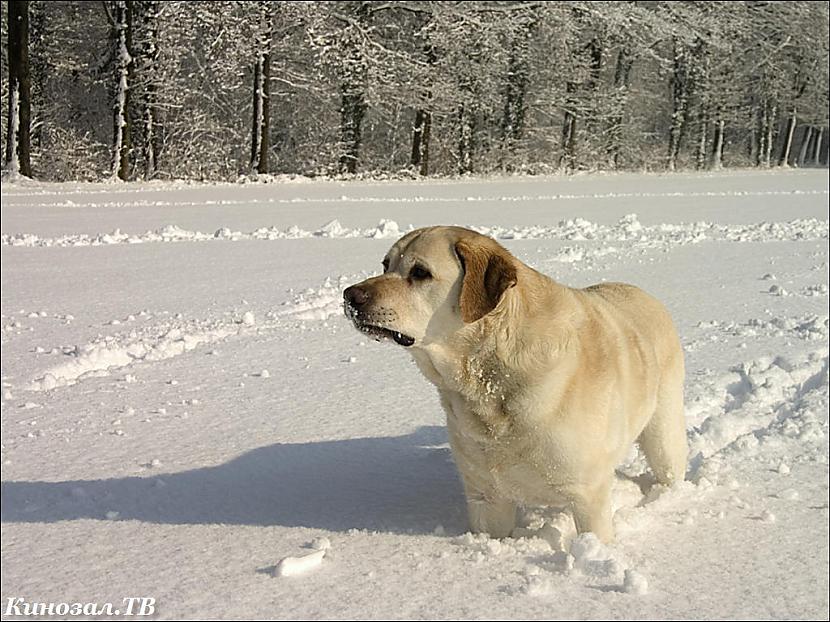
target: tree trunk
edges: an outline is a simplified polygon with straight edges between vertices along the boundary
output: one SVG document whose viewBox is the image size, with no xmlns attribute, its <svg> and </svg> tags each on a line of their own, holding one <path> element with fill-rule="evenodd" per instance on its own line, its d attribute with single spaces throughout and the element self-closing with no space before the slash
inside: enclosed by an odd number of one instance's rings
<svg viewBox="0 0 830 622">
<path fill-rule="evenodd" d="M 765 97 L 758 113 L 758 123 L 757 127 L 758 141 L 758 146 L 756 166 L 768 168 L 770 163 L 766 159 L 767 151 L 766 147 L 767 143 L 767 132 L 769 124 L 768 118 L 769 114 L 769 102 Z"/>
<path fill-rule="evenodd" d="M 352 174 L 356 173 L 362 134 L 361 125 L 367 107 L 364 98 L 362 85 L 350 85 L 344 84 L 341 88 L 341 141 L 343 145 L 343 152 L 340 159 L 341 171 Z"/>
<path fill-rule="evenodd" d="M 595 128 L 596 120 L 593 110 L 595 105 L 595 98 L 593 94 L 599 83 L 602 58 L 602 46 L 598 37 L 593 36 L 580 52 L 579 62 L 584 62 L 588 69 L 588 77 L 584 82 L 580 83 L 569 81 L 566 85 L 566 107 L 563 120 L 562 137 L 562 146 L 563 152 L 560 162 L 560 167 L 566 171 L 573 172 L 577 167 L 578 160 L 577 151 L 577 142 L 578 120 L 582 114 L 586 127 L 591 130 Z M 575 11 L 578 19 L 583 19 L 582 10 Z"/>
<path fill-rule="evenodd" d="M 618 52 L 615 70 L 614 83 L 615 90 L 613 98 L 613 113 L 610 120 L 608 130 L 608 155 L 614 169 L 619 168 L 619 160 L 622 148 L 623 116 L 626 107 L 630 82 L 630 75 L 633 64 L 633 57 L 629 45 L 623 45 Z"/>
<path fill-rule="evenodd" d="M 765 125 L 763 137 L 764 141 L 764 147 L 762 164 L 766 168 L 772 167 L 772 153 L 776 137 L 775 133 L 778 110 L 776 105 L 768 101 L 765 106 Z"/>
<path fill-rule="evenodd" d="M 475 118 L 473 114 L 466 105 L 462 104 L 459 110 L 459 174 L 465 174 L 473 172 L 474 165 L 473 161 L 475 126 Z"/>
<path fill-rule="evenodd" d="M 696 157 L 696 167 L 698 170 L 706 168 L 707 158 L 707 147 L 709 127 L 709 114 L 702 103 L 698 116 L 698 135 Z"/>
<path fill-rule="evenodd" d="M 689 85 L 688 74 L 688 63 L 685 51 L 680 43 L 675 40 L 674 49 L 674 67 L 671 81 L 673 110 L 670 131 L 667 164 L 668 170 L 672 171 L 676 170 L 679 153 L 686 126 L 688 111 Z"/>
<path fill-rule="evenodd" d="M 429 173 L 429 142 L 431 131 L 431 113 L 422 109 L 417 109 L 413 131 L 411 162 L 413 167 L 417 167 L 421 176 L 427 176 Z"/>
<path fill-rule="evenodd" d="M 30 98 L 31 104 L 30 131 L 30 147 L 36 154 L 44 149 L 44 138 L 46 103 L 44 95 L 46 84 L 49 78 L 53 50 L 49 49 L 50 39 L 47 34 L 47 24 L 51 17 L 47 17 L 51 7 L 45 2 L 29 2 L 29 22 L 28 45 L 29 69 L 31 80 Z"/>
<path fill-rule="evenodd" d="M 127 181 L 129 175 L 131 146 L 130 141 L 132 127 L 131 122 L 129 99 L 132 80 L 131 70 L 133 64 L 130 52 L 132 40 L 132 0 L 115 0 L 115 47 L 116 69 L 115 75 L 116 81 L 113 135 L 113 162 L 112 177 Z"/>
<path fill-rule="evenodd" d="M 754 96 L 749 103 L 749 115 L 748 124 L 749 128 L 748 139 L 746 145 L 746 154 L 750 162 L 755 166 L 759 166 L 760 160 L 760 142 L 759 138 L 760 134 L 759 130 L 760 124 L 760 112 L 757 104 L 757 100 Z"/>
<path fill-rule="evenodd" d="M 432 119 L 432 113 L 430 109 L 433 94 L 432 85 L 434 65 L 437 60 L 437 52 L 427 37 L 423 47 L 424 58 L 428 68 L 428 72 L 424 77 L 424 83 L 419 85 L 423 92 L 423 102 L 416 111 L 415 121 L 413 126 L 411 163 L 412 167 L 417 167 L 420 175 L 426 177 L 429 173 L 429 154 Z M 431 17 L 423 24 L 421 31 L 425 31 Z"/>
<path fill-rule="evenodd" d="M 259 5 L 259 12 L 260 22 L 255 43 L 256 48 L 255 52 L 256 56 L 254 70 L 253 99 L 253 118 L 251 158 L 251 168 L 258 173 L 263 174 L 268 172 L 268 166 L 270 118 L 270 69 L 272 30 L 272 17 L 270 5 L 261 1 Z"/>
<path fill-rule="evenodd" d="M 815 140 L 813 152 L 812 157 L 812 164 L 817 167 L 820 166 L 820 154 L 824 131 L 823 128 L 818 128 L 817 135 Z"/>
<path fill-rule="evenodd" d="M 782 149 L 781 155 L 778 162 L 779 166 L 788 166 L 792 147 L 792 143 L 797 121 L 797 111 L 794 106 L 788 119 L 784 142 Z"/>
<path fill-rule="evenodd" d="M 574 109 L 576 103 L 574 98 L 570 98 L 568 108 L 566 108 L 564 116 L 562 134 L 562 142 L 561 144 L 563 152 L 560 161 L 560 167 L 567 172 L 573 172 L 576 167 L 576 149 L 577 117 Z M 570 92 L 571 83 L 565 88 Z"/>
<path fill-rule="evenodd" d="M 8 5 L 8 58 L 9 86 L 8 133 L 4 166 L 6 170 L 28 177 L 32 176 L 30 157 L 31 93 L 31 80 L 29 64 L 29 5 L 27 1 L 9 0 Z"/>
<path fill-rule="evenodd" d="M 812 141 L 814 132 L 812 126 L 807 126 L 803 134 L 797 162 L 797 165 L 800 169 L 804 166 L 807 160 L 809 146 Z"/>
<path fill-rule="evenodd" d="M 158 0 L 145 0 L 142 4 L 142 23 L 144 34 L 142 49 L 142 69 L 144 84 L 144 96 L 142 102 L 142 115 L 143 123 L 142 152 L 144 164 L 144 177 L 149 180 L 156 176 L 158 165 L 158 133 L 159 121 L 157 83 L 159 51 L 158 46 L 158 15 L 160 8 Z"/>
<path fill-rule="evenodd" d="M 507 69 L 504 108 L 500 125 L 502 148 L 508 157 L 515 156 L 516 146 L 523 136 L 526 112 L 526 98 L 529 79 L 528 45 L 534 22 L 527 21 L 519 25 L 519 32 L 514 36 L 511 46 Z M 502 159 L 502 167 L 505 167 L 504 153 Z"/>
<path fill-rule="evenodd" d="M 343 33 L 341 44 L 340 88 L 341 100 L 340 112 L 341 118 L 341 143 L 340 172 L 354 174 L 357 170 L 362 139 L 362 122 L 368 107 L 365 97 L 368 79 L 368 62 L 363 49 L 363 35 L 358 31 L 362 26 L 366 26 L 370 16 L 368 2 L 360 2 L 353 11 L 353 20 L 349 21 Z"/>
<path fill-rule="evenodd" d="M 714 170 L 720 170 L 723 166 L 723 150 L 724 136 L 725 122 L 719 113 L 717 122 L 715 126 L 715 132 L 713 140 L 713 148 L 710 168 Z"/>
</svg>

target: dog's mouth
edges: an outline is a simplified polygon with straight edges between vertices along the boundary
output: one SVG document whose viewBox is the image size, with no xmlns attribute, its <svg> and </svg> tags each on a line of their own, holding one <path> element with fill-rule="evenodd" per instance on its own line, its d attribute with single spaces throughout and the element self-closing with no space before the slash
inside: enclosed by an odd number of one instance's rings
<svg viewBox="0 0 830 622">
<path fill-rule="evenodd" d="M 379 342 L 391 339 L 399 345 L 406 347 L 412 346 L 415 342 L 414 338 L 399 331 L 388 328 L 367 322 L 377 317 L 377 313 L 368 316 L 353 307 L 349 304 L 344 304 L 344 310 L 345 314 L 353 323 L 358 330 L 370 336 L 375 340 Z"/>
<path fill-rule="evenodd" d="M 399 345 L 406 347 L 412 346 L 415 342 L 415 339 L 403 333 L 379 326 L 355 323 L 356 328 L 379 342 L 390 339 Z"/>
</svg>

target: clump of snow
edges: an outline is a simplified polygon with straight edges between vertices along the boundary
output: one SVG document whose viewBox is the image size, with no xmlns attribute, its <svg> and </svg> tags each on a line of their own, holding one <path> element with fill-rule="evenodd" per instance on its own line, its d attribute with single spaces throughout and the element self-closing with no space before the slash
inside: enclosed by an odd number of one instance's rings
<svg viewBox="0 0 830 622">
<path fill-rule="evenodd" d="M 401 236 L 401 232 L 398 225 L 395 221 L 384 219 L 381 220 L 375 229 L 367 232 L 366 237 L 369 237 L 377 239 L 397 238 Z"/>
<path fill-rule="evenodd" d="M 285 557 L 275 566 L 274 575 L 280 577 L 288 577 L 300 575 L 318 567 L 321 563 L 328 549 L 322 548 L 306 555 L 298 557 Z"/>
<path fill-rule="evenodd" d="M 310 544 L 310 548 L 317 550 L 327 550 L 331 548 L 331 543 L 328 537 L 322 536 L 314 539 Z"/>
<path fill-rule="evenodd" d="M 339 220 L 335 219 L 324 225 L 313 234 L 320 237 L 346 237 L 347 230 L 340 224 Z"/>
<path fill-rule="evenodd" d="M 624 575 L 623 590 L 627 593 L 639 595 L 644 595 L 648 593 L 648 582 L 645 576 L 635 570 L 630 569 L 626 569 Z"/>
<path fill-rule="evenodd" d="M 600 541 L 595 534 L 589 532 L 578 535 L 572 542 L 569 553 L 573 558 L 573 568 L 582 573 L 589 576 L 605 578 L 623 574 L 625 567 L 613 551 Z"/>
<path fill-rule="evenodd" d="M 338 280 L 327 278 L 321 286 L 316 288 L 310 288 L 294 296 L 293 300 L 285 303 L 285 308 L 278 312 L 278 317 L 285 317 L 303 321 L 327 321 L 330 317 L 343 315 L 343 303 L 342 290 L 348 282 L 355 279 L 342 275 Z"/>
<path fill-rule="evenodd" d="M 526 584 L 522 587 L 522 592 L 527 595 L 534 598 L 547 598 L 556 594 L 556 587 L 551 577 L 540 575 L 533 575 L 526 578 Z"/>
</svg>

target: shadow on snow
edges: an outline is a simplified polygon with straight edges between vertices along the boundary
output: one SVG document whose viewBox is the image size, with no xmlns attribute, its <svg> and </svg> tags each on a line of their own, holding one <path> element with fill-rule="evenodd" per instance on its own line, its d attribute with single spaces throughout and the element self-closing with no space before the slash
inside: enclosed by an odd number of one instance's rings
<svg viewBox="0 0 830 622">
<path fill-rule="evenodd" d="M 82 519 L 105 519 L 108 512 L 118 512 L 118 519 L 167 524 L 225 524 L 319 528 L 336 531 L 362 529 L 408 533 L 430 533 L 439 523 L 452 532 L 464 530 L 464 502 L 461 488 L 446 440 L 446 428 L 426 425 L 409 434 L 395 437 L 365 438 L 303 443 L 282 443 L 254 449 L 222 465 L 154 476 L 53 482 L 35 481 L 3 481 L 0 514 L 3 522 L 46 523 Z"/>
</svg>

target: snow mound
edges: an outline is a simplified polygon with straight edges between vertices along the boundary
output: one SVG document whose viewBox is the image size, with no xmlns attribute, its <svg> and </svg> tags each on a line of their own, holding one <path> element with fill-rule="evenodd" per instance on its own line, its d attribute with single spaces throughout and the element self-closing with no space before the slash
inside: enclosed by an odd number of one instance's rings
<svg viewBox="0 0 830 622">
<path fill-rule="evenodd" d="M 595 534 L 589 532 L 578 535 L 571 543 L 569 554 L 572 559 L 567 565 L 586 576 L 601 578 L 622 578 L 623 573 L 627 570 L 627 566 L 613 550 L 601 542 Z"/>
<path fill-rule="evenodd" d="M 306 555 L 297 557 L 287 557 L 281 560 L 276 566 L 274 572 L 275 576 L 282 577 L 289 577 L 304 574 L 320 566 L 325 555 L 328 549 L 322 548 Z"/>
<path fill-rule="evenodd" d="M 304 321 L 325 321 L 334 316 L 339 316 L 343 314 L 343 305 L 342 290 L 352 279 L 346 276 L 340 276 L 336 281 L 329 276 L 320 287 L 310 288 L 294 296 L 291 300 L 284 303 L 284 308 L 279 311 L 278 315 L 286 318 Z"/>
<path fill-rule="evenodd" d="M 761 445 L 768 447 L 791 440 L 799 443 L 799 460 L 821 460 L 827 440 L 828 418 L 828 350 L 824 348 L 796 359 L 780 357 L 768 357 L 738 365 L 706 391 L 706 397 L 700 394 L 691 395 L 689 401 L 692 417 L 699 411 L 708 413 L 700 424 L 690 432 L 690 455 L 695 456 L 692 475 L 695 480 L 705 477 L 710 482 L 717 483 L 721 452 L 757 453 Z"/>
<path fill-rule="evenodd" d="M 171 358 L 192 350 L 202 345 L 216 342 L 238 333 L 239 328 L 221 325 L 210 328 L 172 328 L 155 337 L 147 335 L 139 336 L 132 333 L 125 337 L 107 336 L 88 344 L 76 346 L 66 353 L 70 360 L 49 368 L 38 378 L 31 382 L 27 388 L 31 391 L 45 391 L 74 384 L 86 378 L 105 376 L 113 370 L 128 367 L 139 361 L 153 362 Z"/>
<path fill-rule="evenodd" d="M 748 225 L 724 225 L 705 222 L 644 226 L 635 214 L 628 214 L 613 225 L 603 225 L 580 218 L 564 220 L 553 226 L 541 225 L 507 227 L 465 225 L 480 233 L 499 239 L 554 239 L 580 241 L 619 242 L 630 242 L 637 248 L 668 248 L 673 246 L 697 243 L 707 240 L 721 240 L 743 242 L 774 241 L 800 241 L 828 239 L 828 221 L 815 219 L 798 219 L 787 222 L 764 222 Z M 45 247 L 88 246 L 158 242 L 188 242 L 297 239 L 302 238 L 362 238 L 379 239 L 396 238 L 414 227 L 402 230 L 395 221 L 382 218 L 376 226 L 365 229 L 344 227 L 337 218 L 310 232 L 294 225 L 282 230 L 276 227 L 263 227 L 247 233 L 221 227 L 213 233 L 186 230 L 172 224 L 141 234 L 126 234 L 117 229 L 113 232 L 93 235 L 85 234 L 71 234 L 58 237 L 42 237 L 28 233 L 3 234 L 0 243 L 5 246 Z"/>
</svg>

